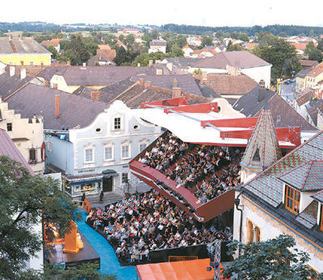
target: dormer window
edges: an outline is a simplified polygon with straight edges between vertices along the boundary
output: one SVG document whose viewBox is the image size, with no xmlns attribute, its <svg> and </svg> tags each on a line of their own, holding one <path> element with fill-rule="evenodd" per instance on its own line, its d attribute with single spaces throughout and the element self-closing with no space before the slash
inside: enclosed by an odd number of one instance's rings
<svg viewBox="0 0 323 280">
<path fill-rule="evenodd" d="M 296 190 L 288 185 L 286 185 L 285 188 L 285 208 L 289 211 L 296 215 L 299 214 L 300 195 L 300 192 Z"/>
</svg>

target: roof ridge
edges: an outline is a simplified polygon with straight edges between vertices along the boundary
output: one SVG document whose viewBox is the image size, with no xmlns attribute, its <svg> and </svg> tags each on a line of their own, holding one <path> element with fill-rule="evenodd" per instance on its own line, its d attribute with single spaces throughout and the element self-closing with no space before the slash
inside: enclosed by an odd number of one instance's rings
<svg viewBox="0 0 323 280">
<path fill-rule="evenodd" d="M 306 172 L 304 176 L 304 180 L 302 184 L 301 185 L 300 189 L 303 190 L 304 187 L 309 175 L 311 169 L 313 165 L 313 161 L 311 160 L 312 161 L 308 162 L 308 166 Z"/>
</svg>

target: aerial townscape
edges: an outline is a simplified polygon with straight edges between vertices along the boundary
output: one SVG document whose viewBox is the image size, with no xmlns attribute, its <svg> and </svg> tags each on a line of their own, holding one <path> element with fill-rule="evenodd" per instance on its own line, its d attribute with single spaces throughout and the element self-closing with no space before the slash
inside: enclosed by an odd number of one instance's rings
<svg viewBox="0 0 323 280">
<path fill-rule="evenodd" d="M 0 18 L 0 279 L 35 280 L 165 280 L 204 280 L 227 279 L 284 280 L 323 279 L 323 25 L 277 24 L 239 26 L 239 21 L 235 24 L 199 25 L 167 23 L 155 24 L 152 14 L 151 24 L 91 23 L 64 23 Z"/>
</svg>

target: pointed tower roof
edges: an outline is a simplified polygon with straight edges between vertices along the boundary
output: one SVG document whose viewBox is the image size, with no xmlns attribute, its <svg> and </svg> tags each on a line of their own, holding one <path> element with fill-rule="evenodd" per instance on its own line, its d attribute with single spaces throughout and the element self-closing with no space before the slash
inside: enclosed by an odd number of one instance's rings
<svg viewBox="0 0 323 280">
<path fill-rule="evenodd" d="M 265 110 L 261 111 L 255 128 L 246 148 L 244 155 L 241 161 L 241 166 L 247 169 L 255 171 L 261 171 L 265 169 L 271 165 L 275 162 L 281 157 L 281 153 L 278 144 L 278 140 L 275 131 L 271 114 L 270 110 Z"/>
</svg>

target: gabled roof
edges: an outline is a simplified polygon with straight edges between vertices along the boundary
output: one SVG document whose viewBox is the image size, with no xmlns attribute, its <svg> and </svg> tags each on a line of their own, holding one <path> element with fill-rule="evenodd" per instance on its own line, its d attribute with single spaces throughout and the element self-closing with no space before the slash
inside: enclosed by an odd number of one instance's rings
<svg viewBox="0 0 323 280">
<path fill-rule="evenodd" d="M 301 191 L 312 191 L 321 190 L 323 186 L 323 160 L 321 161 L 311 161 L 307 162 L 300 166 L 288 171 L 279 177 L 279 178 L 287 184 Z"/>
<path fill-rule="evenodd" d="M 322 72 L 323 74 L 323 62 L 322 62 L 316 66 L 310 71 L 309 71 L 307 75 L 313 77 L 315 77 L 321 74 Z"/>
<path fill-rule="evenodd" d="M 261 173 L 245 185 L 246 189 L 267 203 L 268 203 L 274 207 L 277 207 L 281 204 L 283 196 L 283 185 L 279 177 L 291 170 L 297 167 L 302 166 L 310 161 L 323 161 L 323 130 L 309 140 L 300 146 L 295 149 L 272 165 L 268 169 Z M 323 188 L 323 185 L 320 186 Z"/>
<path fill-rule="evenodd" d="M 239 75 L 233 75 L 222 73 L 213 73 L 208 75 L 207 81 L 203 82 L 214 90 L 217 94 L 230 95 L 241 95 L 246 94 L 257 86 L 258 84 L 256 81 L 247 76 L 243 74 Z"/>
<path fill-rule="evenodd" d="M 150 42 L 150 46 L 165 46 L 167 45 L 167 41 L 163 40 L 153 40 Z"/>
<path fill-rule="evenodd" d="M 191 67 L 199 61 L 203 59 L 197 58 L 184 58 L 180 57 L 178 58 L 166 58 L 167 62 L 168 62 L 172 63 L 179 68 L 186 68 Z"/>
<path fill-rule="evenodd" d="M 115 63 L 109 58 L 103 54 L 98 54 L 94 56 L 93 56 L 88 60 L 87 65 L 90 66 L 99 66 L 95 64 L 98 62 L 102 62 L 109 63 L 111 65 L 115 65 Z"/>
<path fill-rule="evenodd" d="M 302 78 L 306 78 L 304 77 L 314 68 L 312 67 L 304 69 L 303 69 L 299 71 L 296 75 L 296 77 Z"/>
<path fill-rule="evenodd" d="M 240 165 L 248 169 L 264 170 L 275 162 L 280 158 L 281 154 L 278 143 L 278 141 L 272 119 L 271 114 L 269 110 L 261 110 L 256 126 L 252 135 L 248 142 L 245 152 L 243 156 Z"/>
<path fill-rule="evenodd" d="M 296 101 L 299 107 L 300 106 L 301 106 L 310 101 L 315 95 L 314 91 L 312 89 L 308 88 L 306 88 L 306 89 L 302 91 L 300 95 L 297 97 Z"/>
<path fill-rule="evenodd" d="M 84 67 L 80 66 L 66 66 L 64 67 L 57 67 L 57 69 L 51 70 L 44 70 L 48 72 L 54 71 L 50 74 L 62 75 L 66 81 L 67 85 L 74 86 L 105 86 L 110 85 L 128 78 L 135 75 L 142 75 L 153 74 L 154 70 L 153 68 L 147 67 L 120 66 L 88 66 Z"/>
<path fill-rule="evenodd" d="M 312 67 L 317 65 L 318 63 L 317 61 L 313 60 L 299 60 L 300 63 L 302 67 Z"/>
<path fill-rule="evenodd" d="M 109 105 L 104 103 L 67 93 L 56 89 L 32 84 L 28 84 L 27 86 L 20 90 L 14 95 L 7 100 L 9 109 L 14 109 L 16 113 L 20 113 L 23 118 L 31 118 L 35 115 L 42 115 L 43 117 L 44 129 L 53 129 L 57 130 L 74 128 L 75 126 L 85 127 L 92 123 L 98 114 L 104 111 Z M 59 118 L 55 118 L 55 95 L 60 95 L 60 114 Z"/>
<path fill-rule="evenodd" d="M 307 109 L 308 112 L 314 124 L 317 125 L 317 121 L 318 111 L 321 110 L 319 111 L 323 112 L 323 99 L 318 99 L 320 100 L 314 100 L 310 101 L 310 103 L 306 105 Z"/>
<path fill-rule="evenodd" d="M 239 111 L 247 117 L 257 116 L 264 107 L 269 108 L 274 122 L 275 127 L 293 127 L 297 126 L 301 128 L 301 130 L 314 131 L 317 129 L 309 123 L 292 107 L 280 96 L 271 90 L 262 88 L 259 86 L 253 89 L 248 93 L 239 98 L 233 106 L 234 109 Z"/>
<path fill-rule="evenodd" d="M 193 76 L 189 74 L 172 74 L 170 75 L 154 75 L 138 76 L 134 76 L 133 79 L 135 81 L 139 80 L 141 78 L 145 81 L 150 81 L 152 86 L 155 86 L 161 88 L 170 89 L 171 90 L 175 79 L 177 83 L 177 87 L 181 88 L 183 92 L 197 95 L 202 96 L 202 94 Z"/>
<path fill-rule="evenodd" d="M 57 47 L 62 39 L 58 38 L 54 38 L 50 40 L 45 40 L 40 43 L 42 45 L 46 47 L 49 47 L 51 45 L 55 47 Z"/>
<path fill-rule="evenodd" d="M 10 138 L 6 131 L 2 129 L 0 129 L 0 155 L 6 156 L 13 160 L 14 160 L 22 164 L 22 166 L 28 170 L 32 175 L 33 173 L 33 172 L 31 168 L 27 162 L 14 143 Z"/>
<path fill-rule="evenodd" d="M 231 52 L 222 52 L 213 57 L 203 59 L 198 62 L 193 66 L 196 68 L 209 68 L 222 69 L 226 69 L 227 65 L 228 65 L 242 69 L 249 68 L 267 66 L 272 65 L 267 62 L 253 54 L 247 51 L 233 51 Z"/>
<path fill-rule="evenodd" d="M 32 78 L 27 76 L 26 78 L 22 79 L 21 80 L 20 75 L 16 75 L 10 76 L 11 75 L 7 72 L 6 72 L 1 75 L 0 76 L 0 97 L 4 100 L 13 93 L 20 88 L 27 84 Z"/>
<path fill-rule="evenodd" d="M 15 37 L 11 39 L 8 38 L 10 37 L 0 37 L 0 54 L 14 54 L 12 53 L 22 54 L 29 53 L 27 54 L 36 53 L 47 54 L 51 54 L 50 52 L 33 39 L 31 38 L 26 37 L 18 38 Z"/>
</svg>

